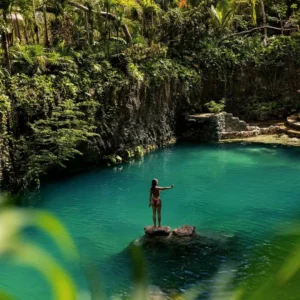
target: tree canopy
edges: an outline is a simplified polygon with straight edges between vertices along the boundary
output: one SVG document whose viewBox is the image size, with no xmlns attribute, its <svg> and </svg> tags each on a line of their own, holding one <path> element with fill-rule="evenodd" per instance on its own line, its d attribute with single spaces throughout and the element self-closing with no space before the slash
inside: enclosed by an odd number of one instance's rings
<svg viewBox="0 0 300 300">
<path fill-rule="evenodd" d="M 279 70 L 286 62 L 293 68 L 299 64 L 300 37 L 298 32 L 300 19 L 300 1 L 295 0 L 86 0 L 0 0 L 1 61 L 0 76 L 0 106 L 2 163 L 17 187 L 26 188 L 51 169 L 60 166 L 80 153 L 80 146 L 99 135 L 106 118 L 113 114 L 116 96 L 129 86 L 131 82 L 142 83 L 151 87 L 164 83 L 166 78 L 180 78 L 188 105 L 193 106 L 190 97 L 201 89 L 199 83 L 202 79 L 202 86 L 209 81 L 219 99 L 223 99 L 228 91 L 233 89 L 234 81 L 239 79 L 232 74 L 243 74 L 247 65 L 249 73 L 254 72 L 253 67 L 259 66 L 262 72 L 281 74 Z M 263 112 L 271 110 L 281 111 L 278 103 L 268 102 L 273 96 L 258 102 L 244 103 L 243 108 L 256 115 L 260 106 Z M 269 94 L 274 95 L 274 87 L 270 79 L 268 84 Z M 110 99 L 109 105 L 102 105 L 106 98 Z M 264 84 L 258 80 L 257 85 Z"/>
</svg>

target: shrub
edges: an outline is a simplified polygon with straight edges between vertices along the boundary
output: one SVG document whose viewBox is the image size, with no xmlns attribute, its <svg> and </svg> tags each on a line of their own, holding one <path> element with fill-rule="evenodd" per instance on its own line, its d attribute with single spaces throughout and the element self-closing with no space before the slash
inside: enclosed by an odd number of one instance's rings
<svg viewBox="0 0 300 300">
<path fill-rule="evenodd" d="M 204 105 L 208 108 L 209 112 L 214 113 L 219 113 L 223 111 L 225 107 L 226 98 L 222 98 L 219 103 L 217 103 L 213 100 L 206 104 Z"/>
</svg>

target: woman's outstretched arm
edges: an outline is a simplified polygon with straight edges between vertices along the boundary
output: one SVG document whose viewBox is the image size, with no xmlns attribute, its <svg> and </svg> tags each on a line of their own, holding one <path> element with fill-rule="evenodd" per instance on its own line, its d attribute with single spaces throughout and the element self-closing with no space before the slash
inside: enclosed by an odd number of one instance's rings
<svg viewBox="0 0 300 300">
<path fill-rule="evenodd" d="M 171 189 L 175 186 L 174 185 L 173 183 L 170 187 L 158 187 L 159 190 L 166 190 Z"/>
</svg>

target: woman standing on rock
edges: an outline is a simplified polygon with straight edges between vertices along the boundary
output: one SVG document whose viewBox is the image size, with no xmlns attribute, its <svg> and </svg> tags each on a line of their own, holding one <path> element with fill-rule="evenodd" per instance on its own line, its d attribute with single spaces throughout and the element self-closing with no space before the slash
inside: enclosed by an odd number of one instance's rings
<svg viewBox="0 0 300 300">
<path fill-rule="evenodd" d="M 153 213 L 153 217 L 154 227 L 156 227 L 156 212 L 158 215 L 158 220 L 159 228 L 161 225 L 161 211 L 162 203 L 160 197 L 160 192 L 163 190 L 167 190 L 172 188 L 174 187 L 173 183 L 170 187 L 158 187 L 158 181 L 157 179 L 153 179 L 152 181 L 152 185 L 150 189 L 150 194 L 149 207 L 152 206 Z"/>
</svg>

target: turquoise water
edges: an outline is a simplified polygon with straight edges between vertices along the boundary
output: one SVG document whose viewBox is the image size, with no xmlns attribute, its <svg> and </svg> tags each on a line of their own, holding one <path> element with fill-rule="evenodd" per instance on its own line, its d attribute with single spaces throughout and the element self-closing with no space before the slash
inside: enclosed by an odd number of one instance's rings
<svg viewBox="0 0 300 300">
<path fill-rule="evenodd" d="M 223 271 L 224 267 L 237 272 L 236 276 L 237 280 L 246 277 L 247 269 L 258 259 L 263 273 L 269 262 L 265 257 L 251 258 L 252 249 L 270 244 L 277 231 L 279 225 L 292 223 L 292 219 L 299 217 L 300 199 L 299 177 L 300 167 L 300 157 L 298 149 L 259 146 L 253 145 L 183 144 L 149 154 L 143 159 L 116 167 L 98 169 L 57 181 L 42 184 L 40 202 L 34 206 L 46 209 L 55 214 L 67 227 L 79 248 L 91 259 L 98 270 L 108 295 L 129 293 L 131 283 L 131 276 L 128 257 L 124 249 L 134 240 L 143 235 L 143 227 L 152 223 L 151 210 L 148 205 L 150 183 L 153 177 L 158 178 L 161 186 L 175 185 L 174 189 L 162 192 L 162 225 L 167 225 L 173 228 L 188 224 L 195 225 L 199 232 L 210 233 L 223 233 L 234 236 L 234 247 L 230 250 L 218 251 L 212 254 L 199 252 L 171 253 L 164 251 L 158 252 L 147 260 L 149 282 L 166 292 L 184 290 L 188 287 L 198 283 L 203 284 L 205 292 L 204 296 L 209 294 L 215 283 L 215 275 Z M 17 299 L 36 300 L 51 299 L 51 294 L 46 284 L 37 273 L 28 269 L 9 265 L 3 262 L 0 269 L 0 287 L 16 295 Z M 57 248 L 44 236 L 32 230 L 27 233 L 29 237 L 43 245 L 55 255 L 59 256 Z M 85 289 L 85 282 L 78 266 L 66 264 L 80 285 Z"/>
</svg>

